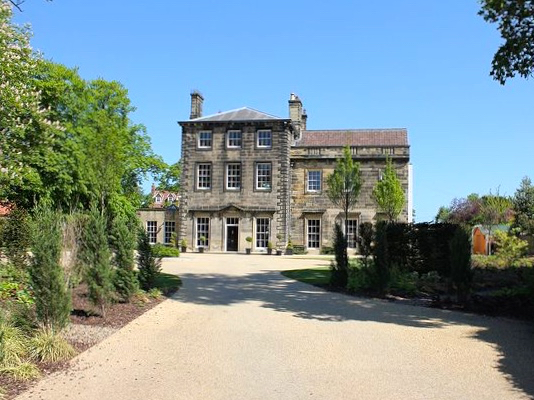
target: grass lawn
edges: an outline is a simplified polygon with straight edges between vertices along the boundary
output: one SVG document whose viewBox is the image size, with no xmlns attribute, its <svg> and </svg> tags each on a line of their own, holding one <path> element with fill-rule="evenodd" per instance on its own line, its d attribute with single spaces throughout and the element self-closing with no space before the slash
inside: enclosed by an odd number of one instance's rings
<svg viewBox="0 0 534 400">
<path fill-rule="evenodd" d="M 282 275 L 295 280 L 305 283 L 320 286 L 324 286 L 329 284 L 331 272 L 329 267 L 316 267 L 318 268 L 302 269 L 282 271 Z"/>
<path fill-rule="evenodd" d="M 156 279 L 156 287 L 161 290 L 161 291 L 165 296 L 169 296 L 176 292 L 182 284 L 180 277 L 176 275 L 165 273 L 159 273 Z"/>
</svg>

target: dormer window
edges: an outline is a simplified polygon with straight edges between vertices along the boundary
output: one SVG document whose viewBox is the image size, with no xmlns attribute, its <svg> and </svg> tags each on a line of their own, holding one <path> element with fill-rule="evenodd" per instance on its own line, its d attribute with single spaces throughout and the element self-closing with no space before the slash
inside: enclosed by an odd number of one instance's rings
<svg viewBox="0 0 534 400">
<path fill-rule="evenodd" d="M 172 203 L 173 201 L 174 203 L 175 199 L 173 195 L 169 195 L 168 200 L 168 201 Z"/>
<path fill-rule="evenodd" d="M 162 198 L 161 194 L 157 194 L 155 198 L 155 202 L 158 204 L 160 204 L 162 202 Z"/>
</svg>

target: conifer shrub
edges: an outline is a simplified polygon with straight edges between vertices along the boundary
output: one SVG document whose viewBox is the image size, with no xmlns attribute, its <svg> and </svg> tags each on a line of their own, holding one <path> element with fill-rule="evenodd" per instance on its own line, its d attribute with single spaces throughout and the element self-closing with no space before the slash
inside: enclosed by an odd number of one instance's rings
<svg viewBox="0 0 534 400">
<path fill-rule="evenodd" d="M 372 254 L 372 249 L 374 238 L 374 228 L 371 222 L 365 222 L 360 225 L 359 235 L 358 242 L 359 247 L 359 251 L 362 256 L 363 265 L 367 267 L 369 260 L 369 258 Z"/>
<path fill-rule="evenodd" d="M 106 229 L 107 225 L 106 219 L 95 206 L 90 211 L 85 230 L 81 255 L 85 268 L 86 273 L 85 279 L 87 283 L 89 292 L 89 298 L 92 303 L 99 308 L 101 314 L 104 318 L 108 306 L 112 301 L 114 296 L 113 277 L 113 272 L 111 266 L 111 253 L 108 244 L 108 238 Z"/>
<path fill-rule="evenodd" d="M 71 309 L 71 295 L 65 284 L 63 270 L 60 264 L 61 250 L 61 222 L 60 215 L 43 204 L 36 207 L 34 218 L 34 228 L 32 244 L 32 250 L 33 256 L 30 264 L 29 271 L 31 286 L 34 294 L 36 314 L 37 319 L 40 325 L 52 331 L 61 331 L 69 322 L 69 317 Z"/>
<path fill-rule="evenodd" d="M 134 266 L 134 252 L 136 245 L 136 238 L 135 234 L 136 230 L 132 228 L 125 217 L 118 216 L 113 219 L 112 228 L 111 241 L 114 252 L 113 263 L 115 270 L 113 281 L 115 290 L 122 301 L 129 302 L 138 289 L 138 282 Z"/>
<path fill-rule="evenodd" d="M 331 262 L 331 272 L 330 285 L 339 288 L 346 288 L 348 280 L 348 264 L 347 241 L 340 225 L 336 222 L 334 229 L 334 242 L 335 262 Z"/>
<path fill-rule="evenodd" d="M 150 244 L 148 234 L 144 229 L 139 229 L 138 246 L 137 250 L 138 252 L 137 258 L 138 272 L 138 278 L 141 289 L 147 291 L 155 287 L 156 279 L 161 269 L 161 259 L 155 257 L 152 251 L 152 247 Z"/>
</svg>

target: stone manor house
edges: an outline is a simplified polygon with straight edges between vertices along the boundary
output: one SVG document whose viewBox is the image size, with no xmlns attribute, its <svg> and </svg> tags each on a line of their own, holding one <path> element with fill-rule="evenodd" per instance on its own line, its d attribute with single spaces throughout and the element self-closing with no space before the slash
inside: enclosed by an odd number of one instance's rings
<svg viewBox="0 0 534 400">
<path fill-rule="evenodd" d="M 311 253 L 319 251 L 322 246 L 331 246 L 335 221 L 348 226 L 350 247 L 355 247 L 359 224 L 382 218 L 370 194 L 385 167 L 386 157 L 391 158 L 404 190 L 406 201 L 400 220 L 410 222 L 412 215 L 412 177 L 407 129 L 307 130 L 307 112 L 298 96 L 291 94 L 289 101 L 289 118 L 281 118 L 246 107 L 203 117 L 203 96 L 195 91 L 191 95 L 191 111 L 189 120 L 178 122 L 182 129 L 182 168 L 180 202 L 177 228 L 179 238 L 187 241 L 188 247 L 194 249 L 203 246 L 209 251 L 242 252 L 251 245 L 253 252 L 264 252 L 270 240 L 275 247 L 284 248 L 290 239 L 293 244 L 302 246 Z M 337 160 L 342 158 L 344 146 L 349 146 L 354 159 L 360 163 L 363 182 L 357 206 L 350 212 L 349 219 L 345 222 L 342 211 L 330 202 L 325 191 L 326 176 L 333 172 Z M 252 244 L 246 241 L 245 237 L 252 237 Z"/>
</svg>

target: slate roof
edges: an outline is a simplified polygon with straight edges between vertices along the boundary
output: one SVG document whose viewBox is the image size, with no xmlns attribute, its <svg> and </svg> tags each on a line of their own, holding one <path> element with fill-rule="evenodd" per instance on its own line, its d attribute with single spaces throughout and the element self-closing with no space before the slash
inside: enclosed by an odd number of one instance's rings
<svg viewBox="0 0 534 400">
<path fill-rule="evenodd" d="M 231 110 L 189 120 L 183 122 L 208 122 L 231 121 L 255 121 L 278 120 L 288 120 L 286 119 L 277 117 L 273 115 L 269 114 L 247 107 L 242 107 L 242 108 Z"/>
<path fill-rule="evenodd" d="M 354 146 L 408 146 L 407 129 L 352 129 L 350 130 L 309 130 L 303 131 L 301 139 L 296 143 L 296 147 L 325 147 Z"/>
</svg>

